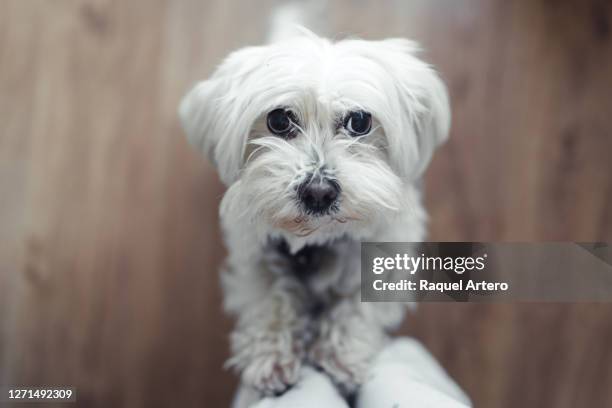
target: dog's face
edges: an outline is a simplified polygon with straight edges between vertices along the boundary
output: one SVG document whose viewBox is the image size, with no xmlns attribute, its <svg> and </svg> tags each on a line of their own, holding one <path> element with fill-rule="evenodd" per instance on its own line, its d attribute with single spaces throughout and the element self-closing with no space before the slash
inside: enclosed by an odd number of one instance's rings
<svg viewBox="0 0 612 408">
<path fill-rule="evenodd" d="M 447 137 L 450 115 L 445 87 L 431 67 L 415 57 L 416 47 L 409 41 L 398 39 L 379 41 L 346 40 L 334 43 L 307 33 L 303 36 L 266 46 L 245 48 L 230 55 L 209 80 L 199 83 L 181 103 L 180 114 L 190 141 L 211 158 L 229 189 L 222 204 L 222 215 L 233 223 L 254 226 L 261 236 L 281 235 L 290 240 L 304 242 L 320 242 L 348 234 L 359 238 L 378 224 L 415 204 L 405 202 L 405 189 L 419 179 L 435 147 Z"/>
</svg>

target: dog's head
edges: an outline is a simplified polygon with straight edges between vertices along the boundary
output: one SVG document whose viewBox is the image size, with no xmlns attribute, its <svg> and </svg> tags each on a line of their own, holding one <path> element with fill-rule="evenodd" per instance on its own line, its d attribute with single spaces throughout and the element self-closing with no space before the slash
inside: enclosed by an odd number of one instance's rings
<svg viewBox="0 0 612 408">
<path fill-rule="evenodd" d="M 234 223 L 254 223 L 263 234 L 302 237 L 304 242 L 319 242 L 347 234 L 363 237 L 363 231 L 374 228 L 381 218 L 388 220 L 411 204 L 404 202 L 404 189 L 419 179 L 428 163 L 435 147 L 448 136 L 450 114 L 445 87 L 433 69 L 415 56 L 417 49 L 414 43 L 399 38 L 379 41 L 347 40 L 334 43 L 305 32 L 304 35 L 266 46 L 244 48 L 230 55 L 209 79 L 196 85 L 181 102 L 180 115 L 190 142 L 210 157 L 229 189 L 224 199 L 222 216 L 232 218 Z"/>
</svg>

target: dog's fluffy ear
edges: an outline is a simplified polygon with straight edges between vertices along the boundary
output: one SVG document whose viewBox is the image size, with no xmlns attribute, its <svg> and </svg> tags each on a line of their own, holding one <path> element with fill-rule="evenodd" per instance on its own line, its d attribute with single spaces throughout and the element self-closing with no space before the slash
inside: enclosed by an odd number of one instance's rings
<svg viewBox="0 0 612 408">
<path fill-rule="evenodd" d="M 183 99 L 179 108 L 179 116 L 190 143 L 209 158 L 216 167 L 223 182 L 228 185 L 236 180 L 242 164 L 245 147 L 251 127 L 260 112 L 254 109 L 249 98 L 250 93 L 245 91 L 244 85 L 257 67 L 261 64 L 262 47 L 247 47 L 229 55 L 208 80 L 198 83 Z"/>
<path fill-rule="evenodd" d="M 416 179 L 420 177 L 427 166 L 436 147 L 445 141 L 448 136 L 451 116 L 448 97 L 445 85 L 433 68 L 416 57 L 419 48 L 414 42 L 403 39 L 389 39 L 378 42 L 375 56 L 391 77 L 395 84 L 397 103 L 396 112 L 399 116 L 393 115 L 385 119 L 387 123 L 383 123 L 389 146 L 389 157 L 398 170 L 399 174 L 408 179 Z"/>
</svg>

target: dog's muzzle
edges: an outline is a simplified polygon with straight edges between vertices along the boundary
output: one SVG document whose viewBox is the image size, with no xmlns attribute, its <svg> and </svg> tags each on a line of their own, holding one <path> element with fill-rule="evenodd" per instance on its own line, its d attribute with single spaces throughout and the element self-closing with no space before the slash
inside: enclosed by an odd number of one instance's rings
<svg viewBox="0 0 612 408">
<path fill-rule="evenodd" d="M 306 213 L 310 215 L 324 215 L 338 210 L 338 200 L 341 190 L 339 184 L 334 180 L 324 176 L 311 176 L 298 186 L 297 193 L 298 198 Z"/>
</svg>

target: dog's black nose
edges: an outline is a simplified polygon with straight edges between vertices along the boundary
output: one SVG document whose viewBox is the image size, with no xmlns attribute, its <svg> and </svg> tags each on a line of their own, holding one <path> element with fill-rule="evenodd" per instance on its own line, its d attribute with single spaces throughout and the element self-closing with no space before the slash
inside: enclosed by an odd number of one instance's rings
<svg viewBox="0 0 612 408">
<path fill-rule="evenodd" d="M 334 205 L 340 193 L 340 188 L 337 182 L 323 178 L 316 177 L 308 180 L 300 185 L 298 189 L 299 198 L 307 211 L 313 214 L 323 214 L 329 211 Z"/>
</svg>

